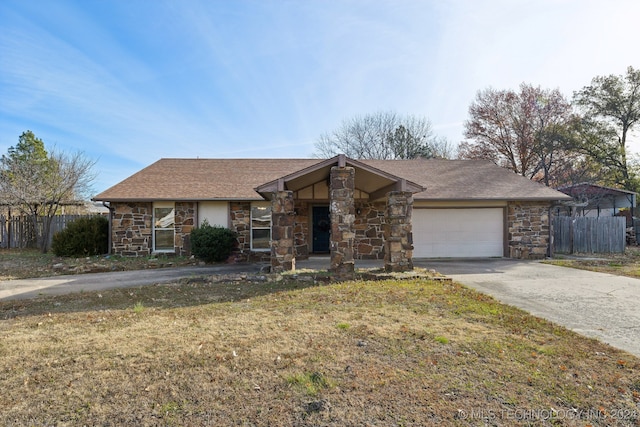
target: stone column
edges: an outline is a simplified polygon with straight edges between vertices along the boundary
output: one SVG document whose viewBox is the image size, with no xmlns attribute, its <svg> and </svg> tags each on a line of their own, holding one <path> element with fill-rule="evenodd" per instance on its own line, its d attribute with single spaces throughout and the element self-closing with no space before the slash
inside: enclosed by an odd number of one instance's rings
<svg viewBox="0 0 640 427">
<path fill-rule="evenodd" d="M 412 257 L 413 245 L 411 216 L 412 218 L 413 198 L 411 192 L 393 191 L 387 194 L 387 206 L 385 214 L 384 236 L 385 240 L 385 271 L 392 272 L 398 272 L 409 271 L 413 269 Z"/>
<path fill-rule="evenodd" d="M 331 231 L 330 243 L 331 263 L 330 271 L 334 274 L 335 279 L 341 281 L 354 279 L 355 265 L 354 266 L 355 216 L 354 194 L 355 186 L 355 169 L 351 167 L 341 167 L 335 166 L 331 168 L 330 181 L 330 209 Z"/>
<path fill-rule="evenodd" d="M 295 219 L 293 191 L 280 191 L 273 194 L 272 199 L 272 215 L 271 238 L 271 272 L 276 273 L 288 270 L 295 270 L 294 241 L 294 233 Z"/>
</svg>

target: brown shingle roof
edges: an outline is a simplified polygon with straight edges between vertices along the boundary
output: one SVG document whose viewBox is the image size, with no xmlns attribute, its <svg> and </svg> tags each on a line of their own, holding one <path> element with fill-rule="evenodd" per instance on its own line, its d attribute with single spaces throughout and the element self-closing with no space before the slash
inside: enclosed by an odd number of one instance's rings
<svg viewBox="0 0 640 427">
<path fill-rule="evenodd" d="M 540 183 L 532 181 L 509 170 L 497 166 L 490 161 L 482 160 L 415 159 L 390 161 L 378 160 L 362 160 L 360 161 L 399 176 L 405 177 L 426 187 L 427 191 L 413 195 L 415 199 L 442 200 L 557 200 L 566 199 L 565 195 Z"/>
<path fill-rule="evenodd" d="M 161 159 L 94 197 L 94 200 L 118 201 L 187 200 L 246 199 L 255 200 L 262 198 L 255 192 L 254 188 L 262 184 L 316 163 L 318 159 Z"/>
<path fill-rule="evenodd" d="M 318 163 L 321 159 L 161 159 L 94 197 L 96 201 L 212 200 L 260 200 L 260 195 L 253 190 L 261 185 Z M 557 200 L 569 197 L 550 188 L 517 175 L 488 161 L 418 159 L 414 160 L 358 160 L 361 162 L 386 172 L 422 185 L 428 189 L 415 195 L 415 199 L 442 200 Z"/>
</svg>

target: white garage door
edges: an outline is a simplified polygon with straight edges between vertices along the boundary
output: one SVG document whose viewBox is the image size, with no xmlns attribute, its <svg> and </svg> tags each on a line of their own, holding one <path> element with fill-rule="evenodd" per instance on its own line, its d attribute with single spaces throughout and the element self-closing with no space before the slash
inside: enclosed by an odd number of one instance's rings
<svg viewBox="0 0 640 427">
<path fill-rule="evenodd" d="M 444 209 L 414 209 L 412 218 L 413 223 L 414 257 L 503 257 L 503 244 L 504 224 L 502 208 Z"/>
</svg>

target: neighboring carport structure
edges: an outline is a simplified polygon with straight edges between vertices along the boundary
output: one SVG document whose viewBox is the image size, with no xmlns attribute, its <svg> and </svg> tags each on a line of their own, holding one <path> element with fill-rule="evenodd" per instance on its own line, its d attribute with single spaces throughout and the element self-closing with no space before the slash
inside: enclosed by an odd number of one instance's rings
<svg viewBox="0 0 640 427">
<path fill-rule="evenodd" d="M 313 187 L 316 183 L 329 181 L 329 207 L 331 226 L 330 240 L 331 270 L 339 280 L 353 278 L 355 267 L 354 255 L 356 210 L 355 203 L 357 190 L 360 198 L 371 202 L 386 198 L 386 205 L 384 229 L 385 267 L 386 271 L 405 271 L 413 268 L 412 259 L 413 243 L 411 217 L 413 204 L 413 193 L 426 191 L 423 186 L 342 155 L 338 155 L 309 167 L 259 186 L 256 191 L 266 198 L 272 200 L 272 223 L 271 264 L 274 271 L 295 269 L 294 230 L 295 223 L 294 192 Z"/>
</svg>

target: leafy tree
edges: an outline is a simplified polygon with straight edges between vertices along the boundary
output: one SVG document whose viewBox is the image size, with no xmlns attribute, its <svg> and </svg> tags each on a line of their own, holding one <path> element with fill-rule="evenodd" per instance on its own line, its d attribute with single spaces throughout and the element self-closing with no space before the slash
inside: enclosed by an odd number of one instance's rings
<svg viewBox="0 0 640 427">
<path fill-rule="evenodd" d="M 38 138 L 29 130 L 20 135 L 17 145 L 9 148 L 8 153 L 0 158 L 0 191 L 9 206 L 19 210 L 21 214 L 29 216 L 32 220 L 35 244 L 46 253 L 51 227 L 51 218 L 55 215 L 62 204 L 74 201 L 89 190 L 90 184 L 95 177 L 91 170 L 95 162 L 85 158 L 82 153 L 70 154 L 55 151 L 48 153 L 42 140 Z M 39 218 L 43 219 L 40 227 Z"/>
<path fill-rule="evenodd" d="M 401 159 L 441 157 L 447 158 L 451 156 L 453 150 L 447 140 L 434 135 L 431 124 L 427 119 L 409 115 L 402 117 L 393 112 L 380 112 L 361 116 L 357 116 L 342 122 L 341 126 L 332 132 L 321 135 L 316 143 L 314 155 L 321 158 L 327 158 L 340 154 L 359 159 Z"/>
<path fill-rule="evenodd" d="M 546 90 L 522 83 L 518 92 L 511 90 L 497 90 L 490 88 L 478 92 L 475 99 L 469 108 L 470 119 L 465 122 L 465 137 L 470 140 L 459 144 L 459 158 L 479 158 L 491 160 L 498 165 L 508 168 L 521 175 L 529 178 L 543 181 L 547 185 L 551 185 L 557 180 L 556 171 L 564 167 L 569 159 L 567 149 L 570 139 L 570 125 L 574 119 L 571 105 L 558 90 Z"/>
<path fill-rule="evenodd" d="M 577 147 L 596 161 L 611 170 L 610 180 L 628 190 L 634 191 L 639 189 L 637 179 L 634 175 L 628 161 L 627 144 L 630 133 L 640 121 L 640 70 L 636 70 L 632 67 L 628 67 L 626 75 L 620 75 L 598 76 L 593 79 L 590 85 L 574 93 L 574 103 L 585 116 L 577 130 L 581 133 L 581 140 Z"/>
</svg>

